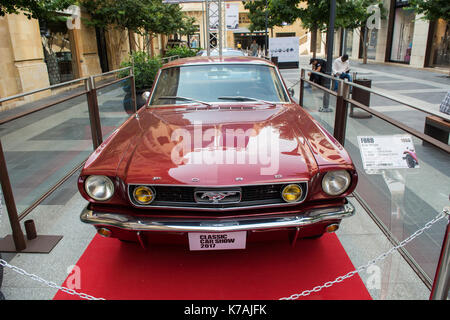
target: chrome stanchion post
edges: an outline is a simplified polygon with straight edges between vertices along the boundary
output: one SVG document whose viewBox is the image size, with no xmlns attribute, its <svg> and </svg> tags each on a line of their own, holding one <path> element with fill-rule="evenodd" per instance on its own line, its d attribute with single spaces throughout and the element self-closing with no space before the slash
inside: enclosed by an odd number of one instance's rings
<svg viewBox="0 0 450 320">
<path fill-rule="evenodd" d="M 338 90 L 336 98 L 336 109 L 334 129 L 334 136 L 341 145 L 344 145 L 346 128 L 347 120 L 347 104 L 346 100 L 348 99 L 349 85 L 344 81 L 338 83 Z"/>
<path fill-rule="evenodd" d="M 300 77 L 300 81 L 299 98 L 299 104 L 302 108 L 303 107 L 303 103 L 304 87 L 305 69 L 302 68 L 301 70 Z"/>
<path fill-rule="evenodd" d="M 447 298 L 450 287 L 450 234 L 449 236 L 450 228 L 450 221 L 449 217 L 450 213 L 450 206 L 443 209 L 447 216 L 447 224 L 440 255 L 430 296 L 430 300 L 446 300 Z"/>
<path fill-rule="evenodd" d="M 133 110 L 136 114 L 137 110 L 137 106 L 136 91 L 135 81 L 134 68 L 134 58 L 132 62 L 132 66 L 130 69 L 130 75 L 132 76 L 130 80 L 131 82 L 131 93 L 133 106 Z"/>
</svg>

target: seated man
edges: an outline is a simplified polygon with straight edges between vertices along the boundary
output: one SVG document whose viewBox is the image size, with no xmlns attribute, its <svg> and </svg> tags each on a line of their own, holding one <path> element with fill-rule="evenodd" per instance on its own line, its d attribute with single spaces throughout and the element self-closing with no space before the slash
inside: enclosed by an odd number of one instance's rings
<svg viewBox="0 0 450 320">
<path fill-rule="evenodd" d="M 311 58 L 310 61 L 311 66 L 312 64 L 312 69 L 313 71 L 325 73 L 326 71 L 326 63 L 323 59 L 319 59 Z M 308 75 L 310 77 L 310 81 L 314 82 L 320 85 L 322 85 L 322 78 L 320 75 L 314 74 L 310 72 Z"/>
<path fill-rule="evenodd" d="M 340 57 L 335 60 L 334 61 L 332 65 L 332 75 L 340 78 L 341 79 L 348 79 L 351 83 L 352 79 L 352 78 L 349 72 L 350 72 L 349 63 L 347 54 L 344 54 L 344 55 Z M 334 91 L 337 91 L 338 87 L 338 81 L 334 81 Z"/>
</svg>

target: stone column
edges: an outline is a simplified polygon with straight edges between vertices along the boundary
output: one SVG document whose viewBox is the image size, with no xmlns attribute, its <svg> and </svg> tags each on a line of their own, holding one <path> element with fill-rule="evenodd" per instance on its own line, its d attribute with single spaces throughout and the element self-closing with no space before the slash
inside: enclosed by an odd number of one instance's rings
<svg viewBox="0 0 450 320">
<path fill-rule="evenodd" d="M 34 19 L 29 20 L 23 14 L 11 14 L 0 18 L 0 49 L 0 88 L 0 96 L 5 97 L 49 86 L 49 81 L 47 67 L 45 63 L 38 21 Z M 25 97 L 26 101 L 30 99 L 35 99 L 39 96 L 46 96 L 47 92 Z"/>
<path fill-rule="evenodd" d="M 423 15 L 417 15 L 415 21 L 413 38 L 412 43 L 411 57 L 410 62 L 410 66 L 421 68 L 424 68 L 425 59 L 427 44 L 429 28 L 429 22 L 421 19 Z"/>
</svg>

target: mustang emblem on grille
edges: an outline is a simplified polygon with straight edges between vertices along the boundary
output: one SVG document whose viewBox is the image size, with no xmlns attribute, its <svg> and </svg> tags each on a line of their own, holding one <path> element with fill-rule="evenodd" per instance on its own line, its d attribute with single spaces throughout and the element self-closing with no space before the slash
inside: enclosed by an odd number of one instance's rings
<svg viewBox="0 0 450 320">
<path fill-rule="evenodd" d="M 234 196 L 238 194 L 238 192 L 230 191 L 232 192 L 220 192 L 206 191 L 208 192 L 203 192 L 203 193 L 200 198 L 201 199 L 205 199 L 206 201 L 206 197 L 210 202 L 215 203 L 221 203 L 219 202 L 227 197 Z"/>
</svg>

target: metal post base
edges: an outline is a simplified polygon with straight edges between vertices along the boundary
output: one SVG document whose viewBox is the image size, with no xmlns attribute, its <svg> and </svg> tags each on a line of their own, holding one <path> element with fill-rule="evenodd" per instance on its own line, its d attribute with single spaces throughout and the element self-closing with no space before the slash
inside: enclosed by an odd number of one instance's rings
<svg viewBox="0 0 450 320">
<path fill-rule="evenodd" d="M 327 107 L 322 107 L 317 111 L 322 112 L 333 112 L 333 110 L 331 108 Z"/>
<path fill-rule="evenodd" d="M 12 235 L 8 235 L 0 240 L 0 252 L 9 253 L 50 253 L 53 249 L 64 236 L 44 235 L 39 235 L 35 238 L 31 240 L 26 239 L 26 248 L 19 251 L 16 249 Z"/>
<path fill-rule="evenodd" d="M 362 119 L 368 118 L 372 118 L 372 115 L 370 113 L 360 110 L 355 112 L 353 107 L 352 106 L 349 115 L 349 117 L 353 118 Z"/>
</svg>

